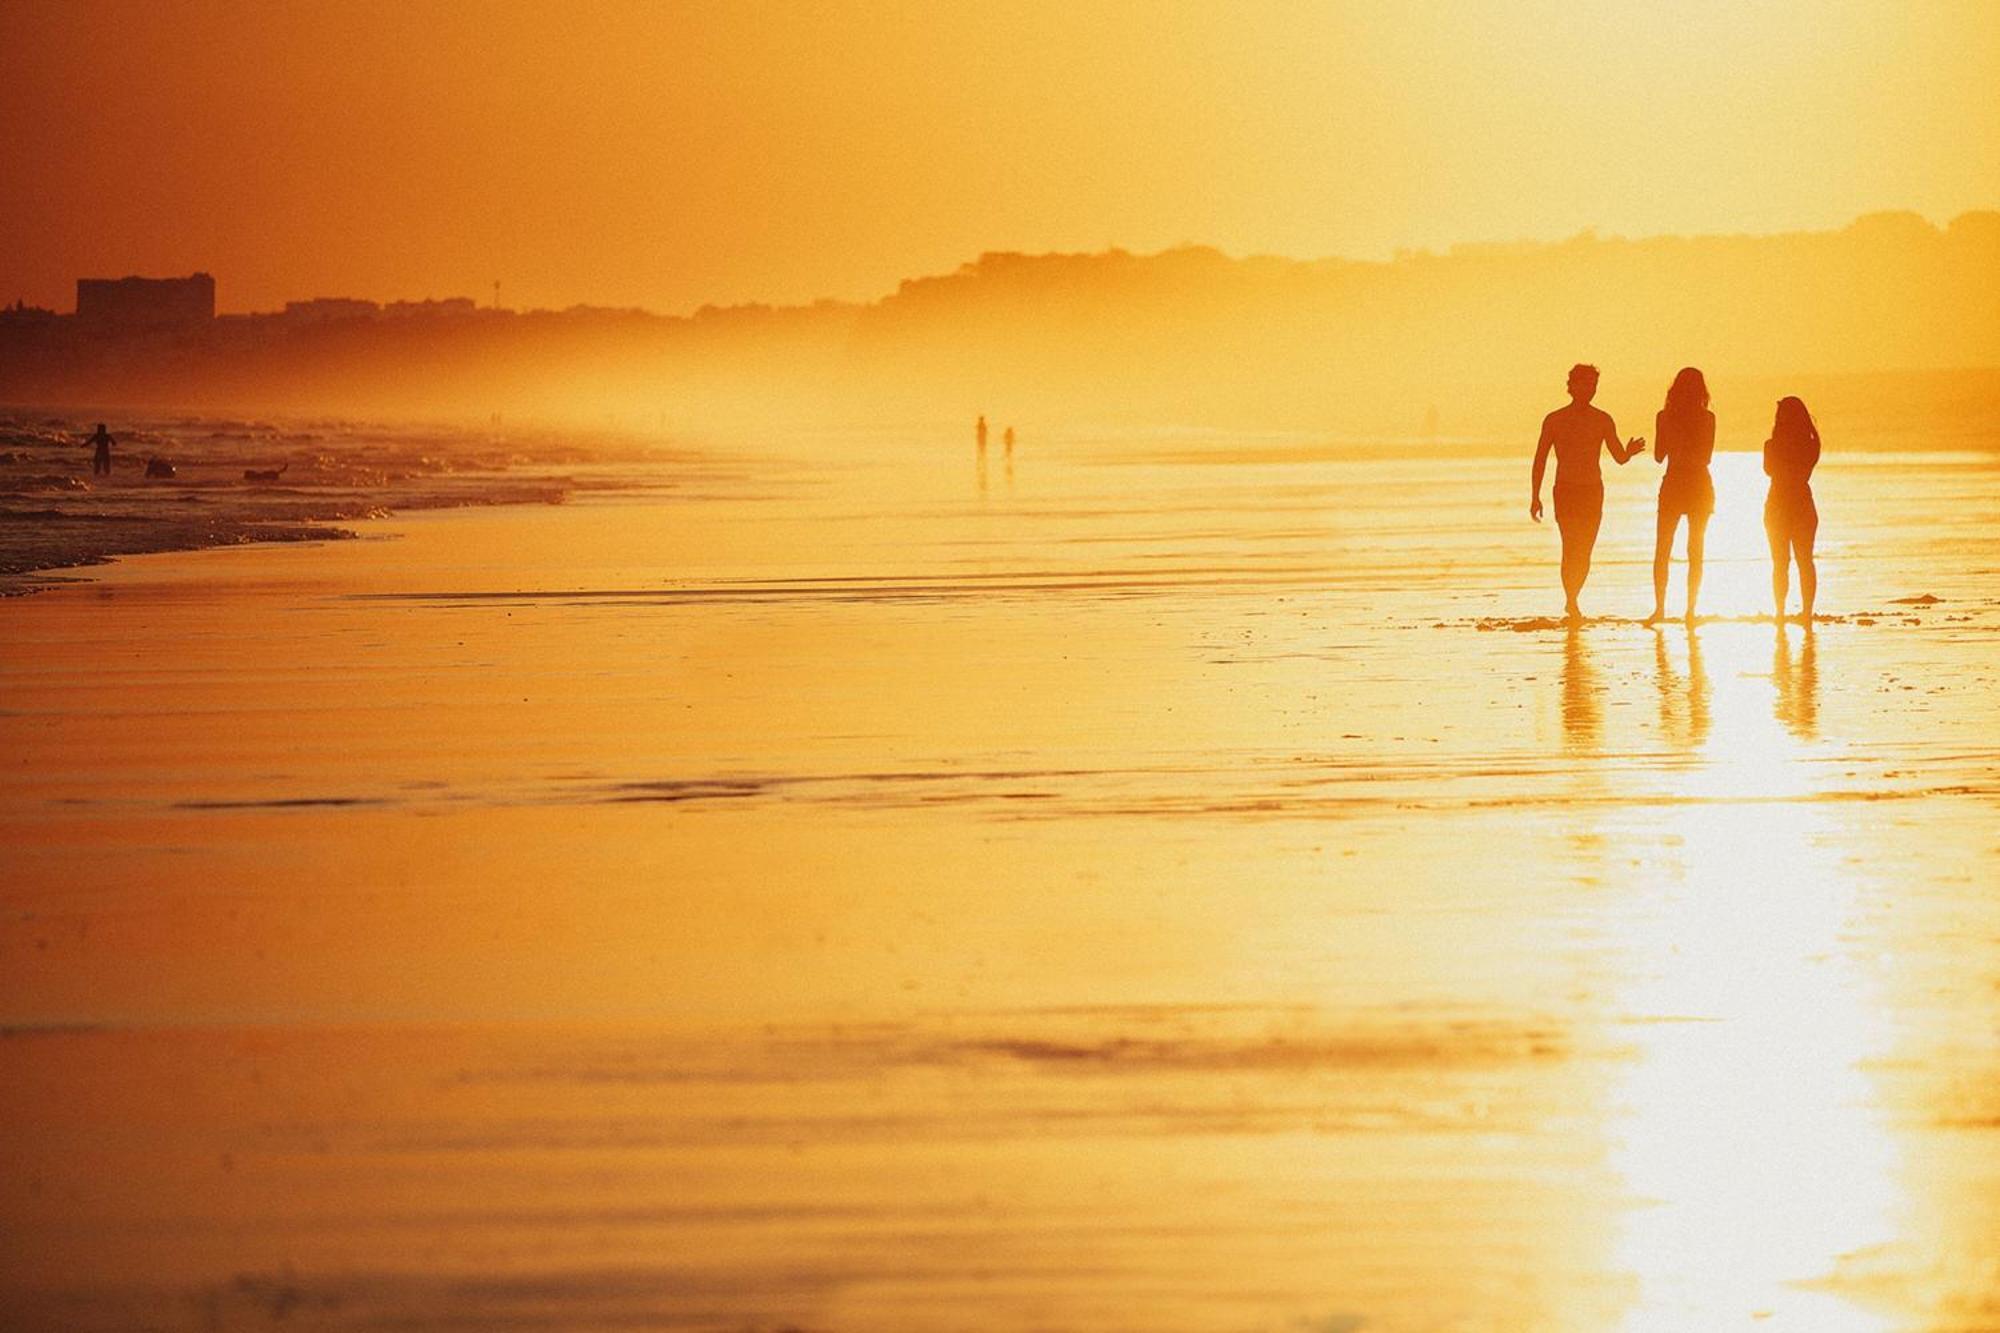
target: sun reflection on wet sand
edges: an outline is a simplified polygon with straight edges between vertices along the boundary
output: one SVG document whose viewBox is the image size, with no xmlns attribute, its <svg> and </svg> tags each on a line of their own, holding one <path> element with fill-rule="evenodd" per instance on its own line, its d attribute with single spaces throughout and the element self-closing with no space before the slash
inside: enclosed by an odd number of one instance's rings
<svg viewBox="0 0 2000 1333">
<path fill-rule="evenodd" d="M 1757 634 L 1713 634 L 1716 726 L 1709 732 L 1701 631 L 1689 632 L 1685 674 L 1668 666 L 1664 635 L 1659 643 L 1662 732 L 1698 766 L 1686 775 L 1685 794 L 1721 798 L 1663 803 L 1652 825 L 1653 846 L 1631 878 L 1628 893 L 1645 906 L 1625 919 L 1630 962 L 1616 1006 L 1632 1055 L 1612 1094 L 1613 1163 L 1632 1199 L 1615 1258 L 1636 1279 L 1639 1293 L 1623 1327 L 1636 1331 L 1750 1326 L 1834 1332 L 1898 1328 L 1897 1321 L 1825 1286 L 1847 1257 L 1896 1240 L 1904 1219 L 1897 1142 L 1866 1065 L 1890 1046 L 1875 979 L 1850 942 L 1859 887 L 1839 852 L 1836 807 L 1811 802 L 1812 776 L 1799 765 L 1811 736 L 1798 722 L 1812 714 L 1810 665 L 1794 673 L 1790 640 L 1781 636 L 1774 682 L 1753 672 Z M 1775 683 L 1775 707 L 1758 698 Z"/>
<path fill-rule="evenodd" d="M 0 791 L 0 1325 L 43 1328 L 684 1327 L 928 1333 L 936 1329 L 1267 1330 L 1996 1329 L 1996 901 L 1989 891 L 1996 776 L 1991 525 L 1934 523 L 1987 502 L 2000 471 L 1951 460 L 1830 471 L 1826 623 L 1814 633 L 1752 620 L 1766 596 L 1749 472 L 1723 467 L 1709 621 L 1649 628 L 1651 494 L 1614 489 L 1587 625 L 1549 622 L 1552 569 L 1527 565 L 1515 462 L 1151 466 L 1037 450 L 982 503 L 965 453 L 763 463 L 697 501 L 680 490 L 395 520 L 393 539 L 135 562 L 4 608 Z"/>
</svg>

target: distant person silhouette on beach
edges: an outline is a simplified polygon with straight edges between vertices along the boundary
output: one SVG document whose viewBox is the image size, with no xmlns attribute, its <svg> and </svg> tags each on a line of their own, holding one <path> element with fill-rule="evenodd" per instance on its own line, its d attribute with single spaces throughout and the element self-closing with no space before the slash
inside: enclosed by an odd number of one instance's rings
<svg viewBox="0 0 2000 1333">
<path fill-rule="evenodd" d="M 986 450 L 988 441 L 988 427 L 986 417 L 982 413 L 977 419 L 975 427 L 976 448 L 982 453 Z"/>
<path fill-rule="evenodd" d="M 1016 438 L 1014 427 L 1010 426 L 1003 431 L 1003 447 L 1005 456 L 1011 460 L 1015 444 Z"/>
<path fill-rule="evenodd" d="M 1594 365 L 1578 364 L 1569 373 L 1567 385 L 1572 402 L 1545 416 L 1533 464 L 1530 517 L 1538 523 L 1543 518 L 1542 482 L 1551 449 L 1558 459 L 1554 487 L 1554 508 L 1562 544 L 1561 575 L 1565 596 L 1565 615 L 1574 622 L 1582 618 L 1578 598 L 1590 571 L 1591 557 L 1602 519 L 1603 487 L 1599 459 L 1600 447 L 1608 448 L 1614 460 L 1622 465 L 1643 451 L 1645 440 L 1636 437 L 1621 447 L 1612 417 L 1591 405 L 1600 374 Z"/>
<path fill-rule="evenodd" d="M 1649 624 L 1666 619 L 1665 607 L 1671 552 L 1676 531 L 1683 516 L 1688 526 L 1686 620 L 1693 621 L 1702 578 L 1706 527 L 1716 505 L 1710 466 L 1715 442 L 1716 420 L 1709 408 L 1709 395 L 1701 370 L 1688 366 L 1677 374 L 1656 417 L 1654 456 L 1666 466 L 1658 497 L 1653 573 L 1655 601 Z"/>
<path fill-rule="evenodd" d="M 1811 627 L 1817 586 L 1814 546 L 1819 519 L 1809 480 L 1821 454 L 1821 440 L 1815 424 L 1802 399 L 1790 395 L 1777 403 L 1772 434 L 1763 447 L 1763 466 L 1770 483 L 1763 514 L 1773 565 L 1772 583 L 1775 620 L 1783 623 L 1789 591 L 1789 564 L 1796 560 L 1802 603 L 1802 621 Z"/>
<path fill-rule="evenodd" d="M 95 433 L 87 439 L 86 443 L 94 446 L 95 450 L 92 465 L 93 475 L 109 476 L 112 470 L 111 449 L 116 440 L 108 432 L 105 423 L 101 422 L 96 425 Z"/>
</svg>

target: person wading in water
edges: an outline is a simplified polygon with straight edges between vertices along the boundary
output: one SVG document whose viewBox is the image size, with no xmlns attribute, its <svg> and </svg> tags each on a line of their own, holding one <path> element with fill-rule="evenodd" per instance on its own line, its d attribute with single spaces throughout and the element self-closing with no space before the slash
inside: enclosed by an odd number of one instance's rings
<svg viewBox="0 0 2000 1333">
<path fill-rule="evenodd" d="M 86 443 L 93 446 L 95 450 L 92 465 L 93 475 L 109 476 L 112 470 L 111 459 L 111 449 L 116 440 L 108 432 L 105 423 L 101 422 L 96 425 L 95 433 L 87 439 Z"/>
</svg>

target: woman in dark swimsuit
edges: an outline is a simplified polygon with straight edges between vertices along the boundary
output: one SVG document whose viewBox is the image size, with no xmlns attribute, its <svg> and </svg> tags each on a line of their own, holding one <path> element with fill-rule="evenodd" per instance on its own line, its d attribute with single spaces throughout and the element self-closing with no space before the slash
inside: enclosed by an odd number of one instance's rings
<svg viewBox="0 0 2000 1333">
<path fill-rule="evenodd" d="M 1809 481 L 1821 453 L 1820 435 L 1806 407 L 1798 397 L 1786 397 L 1777 404 L 1772 434 L 1763 449 L 1764 471 L 1771 481 L 1763 514 L 1773 562 L 1772 584 L 1776 619 L 1782 624 L 1789 590 L 1789 561 L 1797 561 L 1804 624 L 1811 626 L 1816 592 L 1814 544 L 1819 519 Z"/>
<path fill-rule="evenodd" d="M 1666 465 L 1658 500 L 1653 576 L 1655 604 L 1649 623 L 1664 621 L 1670 556 L 1676 531 L 1683 516 L 1688 524 L 1686 619 L 1693 621 L 1702 577 L 1706 526 L 1715 508 L 1714 488 L 1709 469 L 1714 447 L 1716 424 L 1702 372 L 1689 366 L 1679 372 L 1666 395 L 1665 404 L 1656 417 L 1655 457 Z"/>
</svg>

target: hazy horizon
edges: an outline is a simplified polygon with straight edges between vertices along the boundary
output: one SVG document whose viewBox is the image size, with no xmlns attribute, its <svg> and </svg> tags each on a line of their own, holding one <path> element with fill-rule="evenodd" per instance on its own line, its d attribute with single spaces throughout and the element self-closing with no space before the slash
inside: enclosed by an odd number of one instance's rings
<svg viewBox="0 0 2000 1333">
<path fill-rule="evenodd" d="M 1026 251 L 987 247 L 953 265 L 938 270 L 907 274 L 879 291 L 850 296 L 827 293 L 791 301 L 753 296 L 737 301 L 704 300 L 675 309 L 663 309 L 632 302 L 579 302 L 566 305 L 525 305 L 504 300 L 495 308 L 491 290 L 372 292 L 334 290 L 324 284 L 300 289 L 261 307 L 237 306 L 230 303 L 228 275 L 210 266 L 172 273 L 79 272 L 74 279 L 177 278 L 203 272 L 216 279 L 217 317 L 279 314 L 288 304 L 324 300 L 360 300 L 383 306 L 467 299 L 480 308 L 519 314 L 562 314 L 582 311 L 641 314 L 667 320 L 687 320 L 708 312 L 743 310 L 798 310 L 824 306 L 865 307 L 881 304 L 912 284 L 965 273 L 996 257 L 1047 260 L 1112 258 L 1156 259 L 1187 252 L 1209 252 L 1235 263 L 1276 262 L 1293 266 L 1342 265 L 1384 267 L 1414 261 L 1515 254 L 1579 244 L 1642 245 L 1664 242 L 1763 240 L 1834 235 L 1878 219 L 1916 219 L 1940 234 L 1962 220 L 2000 217 L 2000 202 L 1988 207 L 1972 207 L 1938 218 L 1907 207 L 1875 209 L 1829 227 L 1693 234 L 1615 235 L 1590 226 L 1560 236 L 1462 239 L 1437 247 L 1399 247 L 1386 257 L 1345 254 L 1310 255 L 1239 251 L 1197 238 L 1148 249 L 1110 243 L 1097 249 Z M 66 300 L 40 306 L 62 315 L 75 313 L 74 280 Z"/>
<path fill-rule="evenodd" d="M 1989 90 L 2000 81 L 2000 27 L 1979 4 L 1579 10 L 1543 2 L 1471 9 L 1115 4 L 1080 7 L 950 4 L 897 13 L 868 6 L 302 4 L 279 7 L 208 0 L 161 10 L 96 2 L 0 6 L 0 173 L 23 202 L 0 212 L 0 299 L 65 305 L 76 276 L 213 271 L 228 310 L 258 309 L 321 292 L 379 299 L 459 294 L 531 308 L 855 301 L 980 253 L 1152 252 L 1193 241 L 1242 255 L 1386 257 L 1485 238 L 1784 234 L 1902 207 L 1939 219 L 2000 203 L 1990 165 L 2000 154 Z"/>
<path fill-rule="evenodd" d="M 1847 438 L 1862 430 L 1910 441 L 1970 438 L 1991 419 L 2000 354 L 2000 312 L 1964 300 L 2000 280 L 2000 212 L 1976 211 L 1938 226 L 1911 212 L 1869 214 L 1833 231 L 1754 236 L 1575 237 L 1558 243 L 1468 244 L 1381 261 L 1232 258 L 1213 247 L 1083 253 L 988 252 L 948 270 L 906 278 L 870 302 L 708 307 L 687 318 L 619 308 L 463 314 L 433 319 L 229 321 L 129 337 L 78 326 L 17 322 L 0 332 L 0 400 L 427 417 L 495 414 L 588 422 L 616 416 L 695 430 L 966 421 L 982 410 L 1037 432 L 1127 424 L 1312 431 L 1365 436 L 1499 436 L 1529 430 L 1576 360 L 1604 366 L 1603 403 L 1642 434 L 1667 380 L 1683 364 L 1706 369 L 1725 417 L 1725 448 L 1779 395 L 1808 392 Z"/>
</svg>

